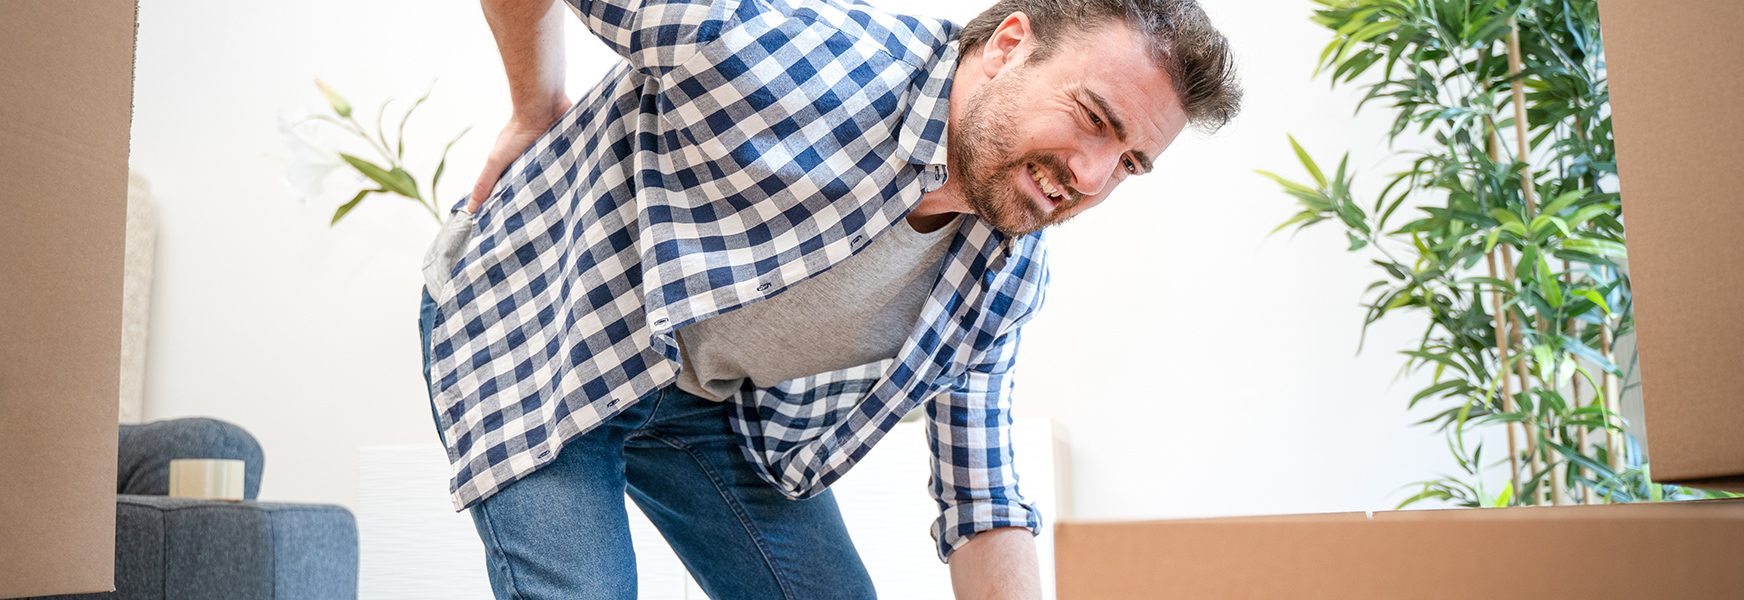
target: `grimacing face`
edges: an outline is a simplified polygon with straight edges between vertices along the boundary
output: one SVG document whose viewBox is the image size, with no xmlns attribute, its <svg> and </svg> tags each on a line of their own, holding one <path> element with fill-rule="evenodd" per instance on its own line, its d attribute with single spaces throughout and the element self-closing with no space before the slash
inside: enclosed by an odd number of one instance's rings
<svg viewBox="0 0 1744 600">
<path fill-rule="evenodd" d="M 1026 60 L 1035 43 L 1031 36 L 1015 41 L 1001 35 L 1023 13 L 1016 13 L 996 32 L 985 50 L 1011 57 L 1000 64 L 989 60 L 984 69 L 991 75 L 974 94 L 947 138 L 948 161 L 967 205 L 991 225 L 1009 235 L 1024 235 L 1064 221 L 1102 202 L 1125 178 L 1150 172 L 1153 162 L 1187 125 L 1187 118 L 1165 72 L 1151 63 L 1142 36 L 1122 23 L 1112 23 L 1055 41 L 1062 45 L 1037 64 Z"/>
</svg>

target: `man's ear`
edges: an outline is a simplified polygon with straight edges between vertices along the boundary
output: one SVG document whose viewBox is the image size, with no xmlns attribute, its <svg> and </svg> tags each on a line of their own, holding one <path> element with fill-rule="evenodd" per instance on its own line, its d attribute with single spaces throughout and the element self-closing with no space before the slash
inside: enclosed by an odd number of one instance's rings
<svg viewBox="0 0 1744 600">
<path fill-rule="evenodd" d="M 1001 72 L 1023 63 L 1032 50 L 1035 42 L 1028 15 L 1022 12 L 1014 12 L 1005 18 L 982 47 L 982 59 L 981 66 L 984 76 L 991 79 Z"/>
</svg>

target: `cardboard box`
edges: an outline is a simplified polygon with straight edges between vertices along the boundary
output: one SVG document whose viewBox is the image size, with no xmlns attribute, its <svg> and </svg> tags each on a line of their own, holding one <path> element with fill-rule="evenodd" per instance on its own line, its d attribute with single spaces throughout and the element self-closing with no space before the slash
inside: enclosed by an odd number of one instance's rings
<svg viewBox="0 0 1744 600">
<path fill-rule="evenodd" d="M 0 598 L 113 590 L 115 493 L 123 259 L 135 24 L 135 0 L 0 0 L 0 155 L 0 214 L 0 329 L 5 339 L 0 344 Z"/>
<path fill-rule="evenodd" d="M 1736 547 L 1744 537 L 1744 501 L 1722 500 L 1674 503 L 1391 512 L 1188 520 L 1129 523 L 1061 523 L 1055 531 L 1059 600 L 1186 599 L 1198 600 L 1281 599 L 1559 599 L 1736 598 L 1744 595 L 1744 555 Z"/>
<path fill-rule="evenodd" d="M 1744 4 L 1735 0 L 1600 0 L 1612 102 L 1612 114 L 1634 295 L 1641 381 L 1653 477 L 1659 481 L 1744 492 L 1744 368 L 1744 318 L 1739 318 L 1737 304 L 1744 295 L 1744 204 L 1736 175 L 1744 161 L 1744 114 L 1735 109 L 1736 100 L 1744 96 L 1744 45 L 1736 43 L 1744 22 Z"/>
<path fill-rule="evenodd" d="M 1744 598 L 1744 553 L 1734 547 L 1744 538 L 1744 500 L 1675 503 L 1397 512 L 1116 523 L 1061 523 L 1055 533 L 1060 600 L 1116 600 L 1127 598 L 1239 599 L 1546 598 Z M 1744 320 L 1735 315 L 1744 280 L 1744 189 L 1733 176 L 1744 161 L 1744 115 L 1733 106 L 1744 94 L 1743 2 L 1735 0 L 1599 0 L 1606 43 L 1614 128 L 1627 227 L 1649 455 L 1656 481 L 1744 492 Z"/>
</svg>

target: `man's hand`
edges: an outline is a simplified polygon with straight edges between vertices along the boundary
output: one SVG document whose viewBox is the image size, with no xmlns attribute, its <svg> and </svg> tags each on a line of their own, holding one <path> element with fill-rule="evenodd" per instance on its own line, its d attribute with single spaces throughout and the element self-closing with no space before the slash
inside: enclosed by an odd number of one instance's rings
<svg viewBox="0 0 1744 600">
<path fill-rule="evenodd" d="M 495 39 L 503 61 L 514 108 L 510 123 L 500 134 L 472 191 L 465 210 L 473 214 L 489 195 L 506 168 L 569 109 L 571 104 L 564 91 L 564 62 L 563 21 L 566 11 L 561 4 L 548 0 L 481 0 L 481 7 Z"/>
<path fill-rule="evenodd" d="M 1038 561 L 1032 534 L 1027 528 L 1008 527 L 983 531 L 952 553 L 950 563 L 952 586 L 957 600 L 1038 600 L 1042 597 Z"/>
<path fill-rule="evenodd" d="M 475 214 L 484 200 L 489 197 L 496 183 L 510 164 L 530 147 L 535 140 L 541 135 L 567 111 L 571 104 L 567 98 L 560 98 L 561 102 L 553 104 L 549 117 L 530 120 L 524 120 L 517 116 L 500 132 L 493 147 L 487 156 L 483 171 L 474 185 L 468 202 L 465 207 L 466 212 Z"/>
</svg>

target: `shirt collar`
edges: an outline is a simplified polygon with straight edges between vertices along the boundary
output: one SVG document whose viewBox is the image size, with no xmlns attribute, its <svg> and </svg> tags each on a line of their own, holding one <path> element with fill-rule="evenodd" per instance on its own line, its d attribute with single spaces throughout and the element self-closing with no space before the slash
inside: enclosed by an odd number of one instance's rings
<svg viewBox="0 0 1744 600">
<path fill-rule="evenodd" d="M 949 114 L 949 96 L 958 58 L 958 42 L 954 39 L 938 49 L 923 68 L 924 72 L 909 89 L 908 108 L 897 140 L 909 163 L 917 165 L 946 165 L 946 137 Z"/>
</svg>

